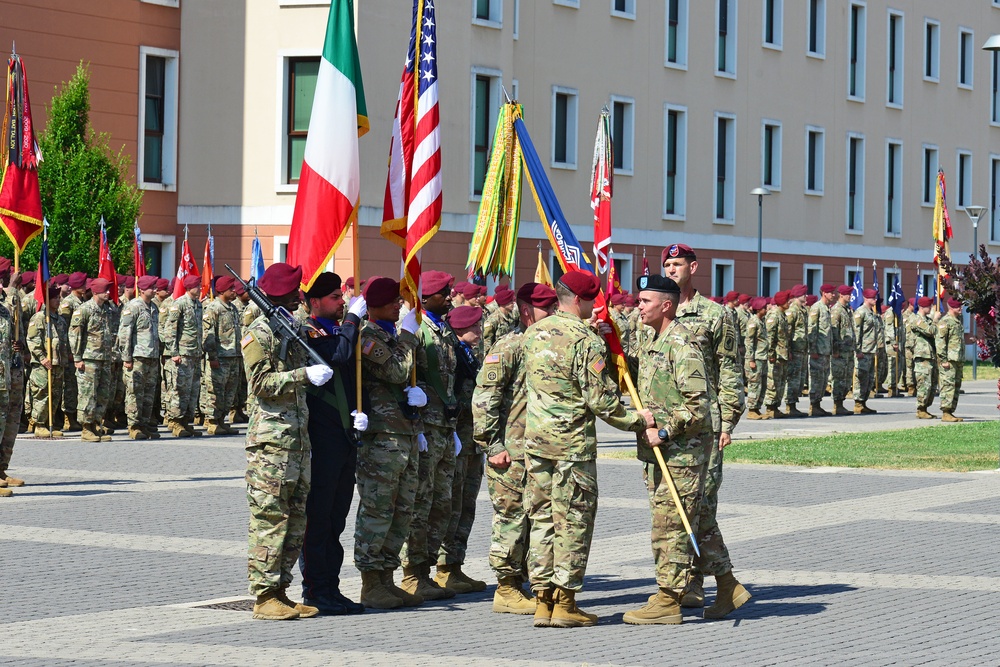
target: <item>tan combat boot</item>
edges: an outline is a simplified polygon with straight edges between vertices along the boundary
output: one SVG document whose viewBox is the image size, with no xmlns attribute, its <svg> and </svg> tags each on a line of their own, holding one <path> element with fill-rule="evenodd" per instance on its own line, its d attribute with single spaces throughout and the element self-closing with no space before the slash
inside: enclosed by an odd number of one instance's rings
<svg viewBox="0 0 1000 667">
<path fill-rule="evenodd" d="M 64 425 L 63 430 L 67 432 L 74 431 L 79 431 L 83 428 L 80 423 L 75 416 L 66 416 L 64 419 Z"/>
<path fill-rule="evenodd" d="M 94 426 L 90 423 L 86 423 L 82 425 L 81 440 L 87 442 L 102 442 L 104 437 L 107 437 L 110 441 L 110 436 L 101 436 L 94 430 Z"/>
<path fill-rule="evenodd" d="M 181 421 L 170 419 L 172 420 L 168 420 L 168 425 L 173 435 L 178 438 L 191 437 L 193 431 L 189 430 Z"/>
<path fill-rule="evenodd" d="M 455 570 L 458 567 L 454 565 L 438 565 L 436 574 L 434 578 L 434 582 L 444 588 L 452 589 L 456 594 L 463 594 L 473 592 L 472 586 L 460 579 Z"/>
<path fill-rule="evenodd" d="M 622 618 L 625 623 L 640 625 L 651 624 L 682 624 L 682 617 L 679 592 L 665 588 L 660 588 L 657 594 L 650 596 L 646 605 L 637 610 L 626 612 Z"/>
<path fill-rule="evenodd" d="M 877 411 L 867 406 L 867 402 L 863 401 L 861 404 L 861 414 L 867 415 L 870 414 L 877 414 Z"/>
<path fill-rule="evenodd" d="M 17 478 L 12 477 L 7 474 L 6 471 L 0 472 L 0 481 L 2 481 L 2 487 L 21 487 L 25 485 L 24 480 Z"/>
<path fill-rule="evenodd" d="M 13 493 L 9 488 L 3 487 L 4 488 L 0 488 L 0 498 L 8 497 L 12 497 L 14 495 Z"/>
<path fill-rule="evenodd" d="M 843 400 L 835 401 L 835 407 L 834 416 L 843 416 L 853 414 L 844 407 Z"/>
<path fill-rule="evenodd" d="M 821 407 L 820 403 L 811 404 L 810 409 L 809 415 L 812 417 L 822 417 L 831 416 L 831 413 L 827 411 Z"/>
<path fill-rule="evenodd" d="M 494 595 L 492 611 L 496 613 L 507 613 L 525 615 L 536 613 L 536 602 L 524 595 L 519 579 L 515 577 L 500 578 Z"/>
<path fill-rule="evenodd" d="M 911 397 L 915 397 L 916 395 L 916 387 L 914 386 L 910 386 L 907 390 L 906 394 Z"/>
<path fill-rule="evenodd" d="M 753 409 L 749 409 L 747 413 L 748 419 L 753 420 L 761 420 L 762 416 L 759 411 Z"/>
<path fill-rule="evenodd" d="M 161 437 L 156 426 L 150 426 L 142 428 L 143 432 L 147 435 L 149 439 L 153 440 L 158 439 Z"/>
<path fill-rule="evenodd" d="M 699 608 L 704 607 L 704 601 L 705 599 L 703 587 L 704 577 L 701 575 L 693 575 L 690 581 L 681 596 L 681 606 L 685 608 Z"/>
<path fill-rule="evenodd" d="M 456 594 L 456 590 L 447 586 L 442 585 L 430 576 L 431 564 L 425 564 L 418 567 L 418 585 L 417 590 L 413 592 L 426 600 L 441 599 L 448 599 L 453 598 Z"/>
<path fill-rule="evenodd" d="M 788 417 L 802 417 L 807 416 L 797 408 L 797 403 L 786 403 L 786 413 Z"/>
<path fill-rule="evenodd" d="M 453 576 L 457 576 L 457 578 L 471 587 L 473 592 L 480 592 L 485 591 L 487 587 L 485 581 L 477 580 L 472 578 L 465 574 L 461 567 L 461 563 L 454 566 L 453 572 Z"/>
<path fill-rule="evenodd" d="M 393 578 L 393 574 L 394 570 L 390 569 L 380 571 L 380 579 L 385 588 L 394 596 L 402 601 L 402 606 L 407 607 L 415 607 L 420 605 L 425 601 L 421 596 L 412 594 L 395 585 Z"/>
<path fill-rule="evenodd" d="M 280 599 L 278 590 L 271 590 L 258 596 L 253 607 L 253 619 L 264 620 L 287 620 L 298 619 L 300 616 L 299 612 L 292 606 Z"/>
<path fill-rule="evenodd" d="M 863 405 L 861 401 L 854 400 L 854 406 L 853 413 L 856 414 L 862 414 L 863 412 Z"/>
<path fill-rule="evenodd" d="M 551 620 L 551 627 L 567 628 L 580 627 L 590 627 L 596 625 L 598 621 L 598 616 L 587 613 L 577 607 L 575 600 L 575 591 L 556 587 L 554 596 Z"/>
<path fill-rule="evenodd" d="M 51 432 L 45 427 L 37 424 L 33 430 L 35 438 L 48 438 L 52 437 Z"/>
<path fill-rule="evenodd" d="M 954 416 L 951 411 L 942 411 L 942 415 L 941 418 L 942 422 L 961 422 L 965 420 L 959 417 Z"/>
<path fill-rule="evenodd" d="M 752 596 L 736 579 L 730 571 L 723 575 L 716 576 L 717 590 L 715 603 L 704 611 L 704 619 L 721 619 L 750 600 Z"/>
<path fill-rule="evenodd" d="M 536 592 L 536 599 L 535 597 L 536 606 L 533 623 L 534 627 L 551 627 L 551 618 L 554 610 L 553 589 L 545 589 Z"/>
<path fill-rule="evenodd" d="M 937 417 L 929 412 L 924 408 L 918 408 L 916 414 L 917 418 L 922 419 L 936 419 Z"/>
<path fill-rule="evenodd" d="M 137 428 L 129 428 L 129 435 L 132 440 L 146 440 L 150 437 L 143 431 Z"/>
<path fill-rule="evenodd" d="M 293 608 L 299 615 L 301 619 L 316 617 L 319 613 L 319 609 L 316 607 L 295 602 L 288 598 L 286 588 L 281 588 L 278 592 L 278 597 L 284 604 Z"/>
<path fill-rule="evenodd" d="M 391 593 L 382 582 L 381 571 L 374 570 L 361 572 L 362 578 L 362 588 L 360 598 L 361 603 L 367 608 L 376 609 L 394 609 L 403 605 L 403 601 Z"/>
</svg>

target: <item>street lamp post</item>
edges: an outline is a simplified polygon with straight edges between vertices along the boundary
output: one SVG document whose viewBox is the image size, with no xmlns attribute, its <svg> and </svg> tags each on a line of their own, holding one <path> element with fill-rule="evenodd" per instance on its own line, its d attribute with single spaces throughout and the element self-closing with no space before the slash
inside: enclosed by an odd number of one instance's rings
<svg viewBox="0 0 1000 667">
<path fill-rule="evenodd" d="M 758 222 L 757 245 L 757 287 L 756 292 L 757 296 L 763 296 L 762 289 L 763 280 L 762 279 L 762 204 L 763 196 L 771 195 L 771 191 L 763 187 L 758 187 L 751 190 L 750 194 L 758 197 Z"/>
<path fill-rule="evenodd" d="M 978 223 L 986 210 L 985 206 L 966 206 L 966 212 L 973 224 L 974 242 L 972 256 L 978 255 Z M 972 379 L 977 380 L 978 349 L 975 349 L 973 356 Z M 974 340 L 976 339 L 977 329 L 975 315 L 972 314 L 971 332 Z"/>
</svg>

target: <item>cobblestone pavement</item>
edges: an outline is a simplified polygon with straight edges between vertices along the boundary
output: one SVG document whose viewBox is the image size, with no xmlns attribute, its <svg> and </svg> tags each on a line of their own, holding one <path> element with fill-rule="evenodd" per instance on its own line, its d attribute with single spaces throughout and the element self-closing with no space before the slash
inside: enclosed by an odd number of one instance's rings
<svg viewBox="0 0 1000 667">
<path fill-rule="evenodd" d="M 0 621 L 0 664 L 23 665 L 423 665 L 896 664 L 985 665 L 998 663 L 997 601 L 1000 596 L 1000 476 L 995 471 L 963 474 L 728 465 L 719 517 L 739 576 L 755 598 L 724 621 L 706 621 L 689 609 L 681 626 L 628 626 L 621 621 L 623 612 L 642 605 L 654 590 L 648 507 L 636 461 L 600 460 L 600 500 L 595 539 L 581 606 L 602 618 L 596 629 L 533 629 L 530 618 L 491 613 L 492 590 L 407 610 L 276 623 L 251 620 L 249 612 L 193 608 L 211 601 L 245 599 L 245 538 L 247 522 L 242 441 L 240 436 L 135 443 L 118 436 L 108 444 L 18 439 L 11 473 L 30 483 L 0 503 L 0 566 L 5 613 Z M 490 506 L 483 490 L 466 570 L 492 582 L 486 560 Z M 826 421 L 869 428 L 885 428 L 887 410 L 879 415 Z M 348 563 L 343 590 L 356 598 L 361 581 Z M 883 402 L 909 415 L 912 399 L 887 399 Z M 978 388 L 960 402 L 959 414 L 978 400 Z M 996 405 L 984 388 L 982 418 Z"/>
</svg>

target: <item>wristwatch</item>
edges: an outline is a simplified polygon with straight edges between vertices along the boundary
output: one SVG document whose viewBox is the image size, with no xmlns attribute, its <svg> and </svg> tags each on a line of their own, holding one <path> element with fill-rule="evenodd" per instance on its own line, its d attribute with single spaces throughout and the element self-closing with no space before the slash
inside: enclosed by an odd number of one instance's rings
<svg viewBox="0 0 1000 667">
<path fill-rule="evenodd" d="M 661 441 L 666 441 L 670 438 L 667 430 L 663 428 L 660 428 L 657 434 Z"/>
</svg>

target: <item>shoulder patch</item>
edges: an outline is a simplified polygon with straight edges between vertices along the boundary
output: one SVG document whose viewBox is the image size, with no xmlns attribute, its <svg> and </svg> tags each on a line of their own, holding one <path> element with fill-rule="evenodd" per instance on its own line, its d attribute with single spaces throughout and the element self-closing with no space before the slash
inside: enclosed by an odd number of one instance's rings
<svg viewBox="0 0 1000 667">
<path fill-rule="evenodd" d="M 591 371 L 596 375 L 600 375 L 604 369 L 606 365 L 604 359 L 598 359 L 590 365 Z"/>
<path fill-rule="evenodd" d="M 376 342 L 377 341 L 369 339 L 363 343 L 362 348 L 362 354 L 366 356 L 370 354 L 375 346 Z"/>
<path fill-rule="evenodd" d="M 500 362 L 500 354 L 489 354 L 484 360 L 484 364 L 492 364 Z"/>
<path fill-rule="evenodd" d="M 241 348 L 245 348 L 248 345 L 255 340 L 255 338 L 252 332 L 248 332 L 241 340 Z"/>
</svg>

